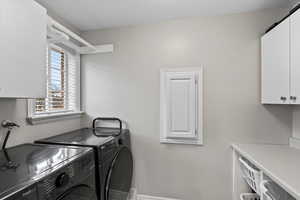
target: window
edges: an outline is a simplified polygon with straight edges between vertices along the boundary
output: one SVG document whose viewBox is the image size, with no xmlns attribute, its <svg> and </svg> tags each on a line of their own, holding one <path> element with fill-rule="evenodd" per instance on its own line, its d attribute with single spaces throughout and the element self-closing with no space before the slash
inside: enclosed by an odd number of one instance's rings
<svg viewBox="0 0 300 200">
<path fill-rule="evenodd" d="M 29 102 L 29 118 L 31 122 L 34 119 L 47 118 L 51 117 L 68 116 L 74 114 L 80 114 L 80 73 L 80 69 L 79 64 L 80 58 L 79 54 L 64 49 L 53 45 L 50 45 L 47 50 L 47 57 L 46 61 L 47 65 L 47 98 L 42 98 L 33 100 Z"/>
</svg>

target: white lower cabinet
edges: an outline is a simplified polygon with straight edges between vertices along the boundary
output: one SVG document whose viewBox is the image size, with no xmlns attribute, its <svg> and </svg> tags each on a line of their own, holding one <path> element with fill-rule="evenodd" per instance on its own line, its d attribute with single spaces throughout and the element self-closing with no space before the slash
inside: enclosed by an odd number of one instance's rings
<svg viewBox="0 0 300 200">
<path fill-rule="evenodd" d="M 47 14 L 45 9 L 33 0 L 2 0 L 0 8 L 0 28 L 1 26 L 0 36 L 0 98 L 31 98 L 46 97 L 46 42 L 47 20 Z"/>
</svg>

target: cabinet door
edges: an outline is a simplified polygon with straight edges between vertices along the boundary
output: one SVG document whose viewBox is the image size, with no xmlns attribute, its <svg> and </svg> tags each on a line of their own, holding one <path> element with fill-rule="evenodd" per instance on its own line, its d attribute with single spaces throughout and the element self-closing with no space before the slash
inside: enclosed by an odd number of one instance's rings
<svg viewBox="0 0 300 200">
<path fill-rule="evenodd" d="M 290 98 L 291 104 L 300 104 L 300 11 L 296 11 L 290 18 L 291 28 L 291 56 L 291 66 L 290 71 L 291 69 L 290 82 Z"/>
<path fill-rule="evenodd" d="M 262 103 L 267 104 L 289 104 L 290 101 L 289 96 L 289 81 L 290 53 L 290 47 L 289 43 L 290 39 L 289 33 L 290 33 L 289 29 L 290 25 L 289 18 L 288 18 L 268 33 L 262 37 L 262 86 Z"/>
<path fill-rule="evenodd" d="M 197 118 L 196 114 L 197 108 L 197 89 L 196 74 L 192 72 L 169 72 L 166 76 L 166 91 L 167 113 L 168 117 L 167 128 L 168 126 L 167 137 L 170 138 L 196 138 L 197 134 L 196 126 L 197 124 Z"/>
<path fill-rule="evenodd" d="M 5 98 L 23 98 L 46 97 L 46 45 L 47 15 L 46 10 L 34 1 L 32 0 L 1 0 L 0 13 L 0 28 L 1 26 L 0 36 L 0 97 Z"/>
</svg>

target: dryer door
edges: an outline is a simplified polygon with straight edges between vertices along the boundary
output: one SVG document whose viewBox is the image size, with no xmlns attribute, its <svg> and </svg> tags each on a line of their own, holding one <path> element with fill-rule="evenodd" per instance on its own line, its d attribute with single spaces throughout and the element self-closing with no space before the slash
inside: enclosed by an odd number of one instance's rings
<svg viewBox="0 0 300 200">
<path fill-rule="evenodd" d="M 97 200 L 96 191 L 95 193 L 94 189 L 86 185 L 80 185 L 73 187 L 68 190 L 62 195 L 58 198 L 56 199 L 59 200 Z"/>
<path fill-rule="evenodd" d="M 132 154 L 129 148 L 128 148 L 124 146 L 119 149 L 114 158 L 111 164 L 107 177 L 105 187 L 105 200 L 127 200 L 128 195 L 131 187 L 133 168 L 133 161 Z"/>
</svg>

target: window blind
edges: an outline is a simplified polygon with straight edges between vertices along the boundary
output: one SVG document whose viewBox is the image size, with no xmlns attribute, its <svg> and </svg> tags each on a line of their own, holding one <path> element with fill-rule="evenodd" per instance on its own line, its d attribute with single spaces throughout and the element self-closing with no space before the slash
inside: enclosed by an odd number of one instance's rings
<svg viewBox="0 0 300 200">
<path fill-rule="evenodd" d="M 54 47 L 49 47 L 47 51 L 47 59 L 46 57 L 47 65 L 47 99 L 36 99 L 35 108 L 35 113 L 38 114 L 51 113 L 64 112 L 68 112 L 77 110 L 77 73 L 77 56 L 63 49 Z"/>
</svg>

